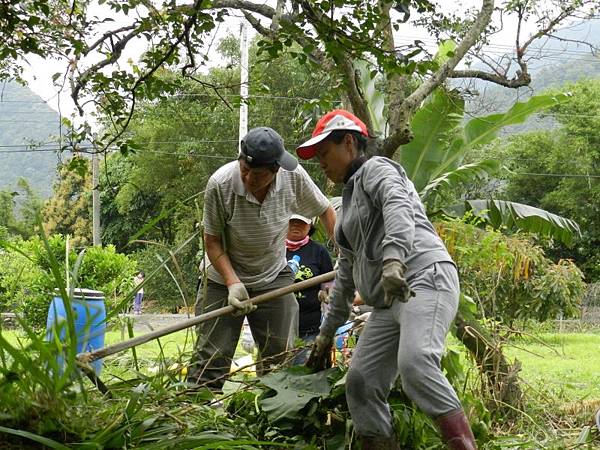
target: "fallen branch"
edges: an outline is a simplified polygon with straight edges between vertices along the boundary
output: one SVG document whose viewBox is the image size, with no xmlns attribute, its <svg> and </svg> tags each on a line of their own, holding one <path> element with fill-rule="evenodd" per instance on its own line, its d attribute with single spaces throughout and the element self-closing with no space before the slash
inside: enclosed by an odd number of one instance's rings
<svg viewBox="0 0 600 450">
<path fill-rule="evenodd" d="M 195 317 L 190 319 L 185 320 L 155 331 L 90 352 L 84 352 L 77 355 L 77 360 L 82 363 L 86 364 L 113 354 L 115 354 L 150 341 L 199 324 L 206 321 L 228 314 L 233 313 L 236 309 L 232 306 L 226 306 Z M 302 290 L 333 280 L 336 271 L 331 272 L 281 288 L 259 295 L 248 300 L 245 302 L 258 305 L 270 301 L 287 294 Z"/>
</svg>

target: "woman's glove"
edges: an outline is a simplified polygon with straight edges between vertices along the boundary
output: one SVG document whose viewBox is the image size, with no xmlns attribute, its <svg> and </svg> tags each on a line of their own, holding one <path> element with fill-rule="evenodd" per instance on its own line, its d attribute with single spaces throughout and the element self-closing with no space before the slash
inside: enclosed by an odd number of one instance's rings
<svg viewBox="0 0 600 450">
<path fill-rule="evenodd" d="M 381 281 L 385 293 L 384 304 L 388 309 L 396 299 L 401 302 L 407 302 L 412 297 L 416 295 L 413 293 L 404 277 L 406 267 L 401 261 L 394 259 L 389 259 L 384 261 Z"/>
<path fill-rule="evenodd" d="M 363 330 L 368 319 L 371 314 L 371 312 L 366 312 L 362 314 L 355 317 L 353 327 L 352 325 L 352 330 L 353 334 L 360 334 Z"/>
<path fill-rule="evenodd" d="M 228 286 L 228 304 L 237 310 L 232 314 L 235 316 L 246 315 L 257 309 L 257 305 L 245 302 L 249 299 L 249 295 L 243 283 L 238 282 Z"/>
<path fill-rule="evenodd" d="M 310 354 L 306 363 L 305 362 L 306 367 L 313 369 L 315 371 L 320 371 L 331 367 L 332 363 L 331 358 L 331 350 L 333 343 L 333 338 L 332 338 L 319 334 L 314 341 Z"/>
</svg>

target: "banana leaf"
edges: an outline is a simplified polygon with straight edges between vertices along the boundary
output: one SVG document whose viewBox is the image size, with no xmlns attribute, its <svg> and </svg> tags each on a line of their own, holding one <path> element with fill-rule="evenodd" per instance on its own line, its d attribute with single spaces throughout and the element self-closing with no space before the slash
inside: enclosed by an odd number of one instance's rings
<svg viewBox="0 0 600 450">
<path fill-rule="evenodd" d="M 443 209 L 444 213 L 454 217 L 461 217 L 468 211 L 472 211 L 475 215 L 484 219 L 493 227 L 497 229 L 502 227 L 512 231 L 525 231 L 552 238 L 560 241 L 567 245 L 572 245 L 575 238 L 581 236 L 579 225 L 574 221 L 528 205 L 513 202 L 494 200 L 470 199 L 461 204 L 454 205 Z"/>
<path fill-rule="evenodd" d="M 470 120 L 456 137 L 449 145 L 449 150 L 445 158 L 431 174 L 431 179 L 438 177 L 447 171 L 457 167 L 468 150 L 475 147 L 489 143 L 496 138 L 501 129 L 507 126 L 523 123 L 530 115 L 565 101 L 569 98 L 569 94 L 563 94 L 553 95 L 549 94 L 531 97 L 528 101 L 515 103 L 508 111 L 481 117 L 477 117 Z M 430 117 L 430 120 L 435 120 L 435 117 Z"/>
<path fill-rule="evenodd" d="M 476 180 L 482 179 L 498 171 L 500 167 L 499 161 L 490 159 L 481 161 L 477 163 L 466 164 L 457 168 L 453 171 L 448 172 L 430 182 L 419 194 L 423 202 L 430 202 L 435 196 L 439 195 L 444 191 L 449 191 L 455 189 L 461 184 L 469 184 Z"/>
<path fill-rule="evenodd" d="M 375 70 L 373 65 L 364 60 L 355 60 L 354 65 L 359 74 L 358 80 L 362 94 L 367 100 L 367 106 L 370 116 L 372 126 L 372 130 L 376 135 L 387 136 L 387 126 L 384 115 L 385 101 L 385 96 L 377 87 L 378 83 L 383 82 L 383 75 L 379 72 Z"/>
<path fill-rule="evenodd" d="M 437 89 L 421 108 L 417 111 L 412 121 L 413 140 L 408 144 L 401 147 L 399 161 L 418 191 L 422 190 L 433 179 L 435 174 L 441 174 L 438 168 L 450 159 L 456 163 L 455 167 L 446 166 L 446 171 L 456 167 L 458 158 L 453 158 L 453 152 L 461 152 L 461 148 L 452 148 L 449 143 L 455 141 L 456 135 L 461 131 L 459 126 L 463 119 L 464 101 L 460 96 L 442 89 Z"/>
</svg>

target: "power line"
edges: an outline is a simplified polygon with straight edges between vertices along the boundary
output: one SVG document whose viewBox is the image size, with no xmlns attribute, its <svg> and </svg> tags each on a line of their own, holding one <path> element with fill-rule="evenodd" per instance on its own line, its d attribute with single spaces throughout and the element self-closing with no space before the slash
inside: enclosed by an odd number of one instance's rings
<svg viewBox="0 0 600 450">
<path fill-rule="evenodd" d="M 567 113 L 549 113 L 541 111 L 530 117 L 533 118 L 542 116 L 545 117 L 576 117 L 592 119 L 600 119 L 600 114 Z M 49 125 L 56 124 L 57 120 L 40 121 L 38 120 L 0 120 L 0 123 L 13 124 L 23 124 L 21 123 L 44 125 Z M 148 117 L 173 117 L 177 118 L 182 117 L 182 118 L 189 117 L 197 117 L 197 114 L 169 114 L 166 112 L 160 114 L 152 113 L 148 114 Z M 188 125 L 195 125 L 204 123 L 200 121 L 188 120 L 181 120 L 177 123 Z M 474 116 L 474 118 L 484 119 L 486 116 Z M 4 147 L 2 144 L 0 147 Z"/>
<path fill-rule="evenodd" d="M 596 179 L 600 179 L 600 175 L 596 175 L 594 174 L 590 175 L 578 174 L 568 174 L 546 173 L 542 173 L 520 172 L 516 172 L 515 175 L 533 176 L 548 177 L 572 178 Z"/>
<path fill-rule="evenodd" d="M 140 153 L 149 154 L 170 155 L 184 157 L 188 156 L 215 159 L 227 160 L 231 161 L 235 159 L 235 155 L 230 156 L 224 155 L 215 155 L 187 152 L 170 152 L 149 150 L 145 150 Z M 600 174 L 592 174 L 588 175 L 584 174 L 579 174 L 563 173 L 564 174 L 551 173 L 515 172 L 514 175 L 546 177 L 576 178 L 591 179 L 600 179 Z M 13 151 L 4 151 L 0 152 L 0 155 L 7 153 L 35 153 L 41 150 L 11 150 Z M 303 161 L 302 164 L 314 165 L 318 165 L 318 163 L 307 161 Z M 57 151 L 57 149 L 49 150 L 42 150 L 43 151 Z M 116 147 L 113 151 L 117 151 Z M 93 147 L 87 147 L 90 149 Z"/>
</svg>

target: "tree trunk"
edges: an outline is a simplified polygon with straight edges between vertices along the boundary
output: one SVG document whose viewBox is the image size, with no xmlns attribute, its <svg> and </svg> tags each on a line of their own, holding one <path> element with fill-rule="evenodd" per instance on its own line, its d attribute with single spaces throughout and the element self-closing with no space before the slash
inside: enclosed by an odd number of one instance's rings
<svg viewBox="0 0 600 450">
<path fill-rule="evenodd" d="M 483 382 L 489 391 L 492 401 L 492 409 L 509 409 L 513 411 L 520 408 L 522 403 L 522 393 L 518 381 L 518 375 L 521 369 L 521 364 L 517 361 L 511 365 L 506 359 L 502 352 L 501 346 L 497 346 L 494 337 L 472 316 L 468 317 L 459 312 L 455 318 L 456 330 L 456 336 L 465 346 L 473 356 L 484 377 Z"/>
</svg>

